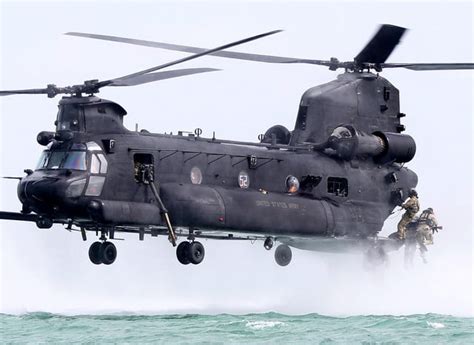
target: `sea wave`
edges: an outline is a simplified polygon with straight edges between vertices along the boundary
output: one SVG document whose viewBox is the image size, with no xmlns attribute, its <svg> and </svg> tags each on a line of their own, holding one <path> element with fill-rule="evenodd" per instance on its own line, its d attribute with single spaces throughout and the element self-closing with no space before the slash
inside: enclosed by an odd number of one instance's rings
<svg viewBox="0 0 474 345">
<path fill-rule="evenodd" d="M 443 343 L 458 344 L 474 343 L 473 318 L 434 314 L 403 315 L 327 316 L 317 314 L 295 315 L 272 313 L 237 315 L 227 314 L 212 315 L 192 314 L 176 314 L 144 315 L 123 313 L 103 315 L 62 315 L 42 312 L 17 315 L 0 314 L 0 324 L 1 328 L 0 341 L 4 343 L 68 343 L 72 342 L 87 343 L 105 342 L 112 343 L 194 343 L 237 344 L 248 343 L 257 344 L 278 342 L 292 344 L 306 343 L 317 344 L 360 344 L 364 343 L 423 344 Z"/>
<path fill-rule="evenodd" d="M 249 321 L 246 323 L 246 327 L 253 328 L 251 329 L 259 330 L 267 328 L 272 328 L 272 327 L 285 325 L 285 323 L 280 321 L 267 321 L 261 320 L 263 321 Z"/>
</svg>

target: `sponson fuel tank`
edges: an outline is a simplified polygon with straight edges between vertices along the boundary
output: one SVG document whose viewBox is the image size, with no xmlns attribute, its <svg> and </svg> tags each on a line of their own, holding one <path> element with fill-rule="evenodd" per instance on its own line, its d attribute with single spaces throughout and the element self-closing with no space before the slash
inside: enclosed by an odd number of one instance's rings
<svg viewBox="0 0 474 345">
<path fill-rule="evenodd" d="M 234 188 L 213 187 L 189 184 L 180 184 L 173 183 L 160 185 L 163 200 L 169 210 L 173 223 L 180 226 L 199 225 L 204 228 L 223 229 L 238 229 L 250 232 L 268 231 L 270 228 L 274 234 L 293 232 L 296 235 L 310 235 L 331 233 L 335 226 L 333 206 L 326 201 L 302 198 L 295 195 L 276 193 L 264 193 L 253 190 L 245 190 Z"/>
</svg>

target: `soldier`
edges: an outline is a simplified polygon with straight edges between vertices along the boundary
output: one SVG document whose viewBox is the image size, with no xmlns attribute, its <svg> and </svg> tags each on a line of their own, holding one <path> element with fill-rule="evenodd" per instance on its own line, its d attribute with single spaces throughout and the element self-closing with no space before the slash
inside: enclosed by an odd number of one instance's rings
<svg viewBox="0 0 474 345">
<path fill-rule="evenodd" d="M 404 240 L 405 236 L 406 226 L 412 221 L 416 214 L 419 210 L 419 206 L 418 195 L 415 189 L 411 189 L 408 194 L 409 198 L 401 207 L 406 210 L 398 224 L 398 231 L 397 233 L 400 240 Z"/>
<path fill-rule="evenodd" d="M 417 234 L 417 240 L 419 244 L 432 245 L 433 243 L 433 235 L 434 231 L 438 228 L 438 223 L 434 215 L 433 209 L 430 207 L 423 211 L 418 219 Z"/>
</svg>

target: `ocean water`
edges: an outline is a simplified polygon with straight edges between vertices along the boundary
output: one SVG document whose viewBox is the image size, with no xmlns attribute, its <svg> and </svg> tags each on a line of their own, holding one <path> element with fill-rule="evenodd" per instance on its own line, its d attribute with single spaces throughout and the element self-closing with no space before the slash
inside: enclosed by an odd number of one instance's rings
<svg viewBox="0 0 474 345">
<path fill-rule="evenodd" d="M 193 314 L 173 315 L 85 315 L 69 316 L 38 312 L 19 315 L 0 314 L 0 343 L 7 343 L 126 343 L 183 344 L 364 344 L 474 344 L 474 317 L 458 317 L 436 314 L 427 314 L 400 316 L 364 316 L 334 317 L 311 314 L 299 316 L 292 316 L 273 313 L 238 315 L 197 315 Z"/>
</svg>

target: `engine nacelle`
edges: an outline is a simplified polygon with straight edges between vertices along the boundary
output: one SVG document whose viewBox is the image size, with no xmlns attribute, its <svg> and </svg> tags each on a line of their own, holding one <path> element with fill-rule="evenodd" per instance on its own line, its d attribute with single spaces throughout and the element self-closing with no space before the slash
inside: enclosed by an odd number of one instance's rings
<svg viewBox="0 0 474 345">
<path fill-rule="evenodd" d="M 376 161 L 382 163 L 392 162 L 403 163 L 411 161 L 415 155 L 416 151 L 416 144 L 414 140 L 411 136 L 403 134 L 396 133 L 382 132 L 375 132 L 374 135 L 382 139 L 384 143 L 385 149 L 382 154 L 376 157 Z"/>
<path fill-rule="evenodd" d="M 414 140 L 411 136 L 403 134 L 386 132 L 376 132 L 369 134 L 356 130 L 352 125 L 344 125 L 336 128 L 331 135 L 326 143 L 323 147 L 332 151 L 332 153 L 345 160 L 351 160 L 357 157 L 373 157 L 375 162 L 382 164 L 391 162 L 404 163 L 409 161 L 414 157 L 416 150 L 416 145 Z"/>
</svg>

